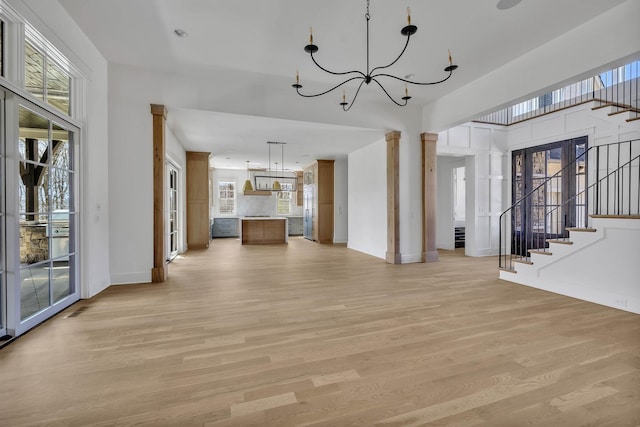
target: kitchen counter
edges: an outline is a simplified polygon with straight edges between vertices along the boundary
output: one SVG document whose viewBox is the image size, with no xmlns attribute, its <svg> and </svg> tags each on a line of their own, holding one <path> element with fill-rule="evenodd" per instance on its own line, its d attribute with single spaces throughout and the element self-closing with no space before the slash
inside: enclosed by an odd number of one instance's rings
<svg viewBox="0 0 640 427">
<path fill-rule="evenodd" d="M 277 217 L 257 216 L 255 217 L 247 216 L 241 217 L 238 221 L 242 244 L 263 244 L 284 243 L 288 243 L 288 221 L 287 217 Z"/>
</svg>

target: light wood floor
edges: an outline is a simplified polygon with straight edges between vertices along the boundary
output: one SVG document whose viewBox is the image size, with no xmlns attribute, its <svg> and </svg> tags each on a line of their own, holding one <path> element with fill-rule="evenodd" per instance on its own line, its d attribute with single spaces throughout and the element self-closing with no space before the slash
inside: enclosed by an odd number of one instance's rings
<svg viewBox="0 0 640 427">
<path fill-rule="evenodd" d="M 395 266 L 343 247 L 319 245 L 296 237 L 288 245 L 241 246 L 237 240 L 215 240 L 209 250 L 189 253 L 170 265 L 170 279 L 164 284 L 113 286 L 92 300 L 80 302 L 0 351 L 0 426 L 44 425 L 229 426 L 291 426 L 296 425 L 351 426 L 475 425 L 496 426 L 611 426 L 640 425 L 640 316 L 497 280 L 496 258 L 464 258 L 460 252 L 440 252 L 440 263 Z"/>
</svg>

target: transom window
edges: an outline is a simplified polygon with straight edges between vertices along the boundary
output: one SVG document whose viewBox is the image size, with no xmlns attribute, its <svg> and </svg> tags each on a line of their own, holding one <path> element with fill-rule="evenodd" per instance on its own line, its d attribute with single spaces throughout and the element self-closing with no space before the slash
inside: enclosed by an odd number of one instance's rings
<svg viewBox="0 0 640 427">
<path fill-rule="evenodd" d="M 27 38 L 24 47 L 24 56 L 25 89 L 34 96 L 50 105 L 56 109 L 69 116 L 71 115 L 71 109 L 70 96 L 71 76 L 58 65 L 47 55 L 45 51 L 37 47 L 36 44 Z"/>
</svg>

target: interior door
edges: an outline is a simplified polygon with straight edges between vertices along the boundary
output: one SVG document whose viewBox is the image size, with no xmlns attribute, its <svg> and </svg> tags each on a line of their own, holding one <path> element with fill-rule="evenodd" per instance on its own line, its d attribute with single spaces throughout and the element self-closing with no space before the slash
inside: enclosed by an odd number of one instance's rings
<svg viewBox="0 0 640 427">
<path fill-rule="evenodd" d="M 168 215 L 166 216 L 167 220 L 167 246 L 168 261 L 174 260 L 178 253 L 179 232 L 178 211 L 178 169 L 169 162 L 167 162 L 168 180 Z"/>
</svg>

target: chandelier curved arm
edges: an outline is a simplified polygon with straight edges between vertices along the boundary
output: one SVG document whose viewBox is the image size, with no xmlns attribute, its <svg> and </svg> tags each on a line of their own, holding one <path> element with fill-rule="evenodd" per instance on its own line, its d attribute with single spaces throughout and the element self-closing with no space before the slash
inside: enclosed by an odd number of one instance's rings
<svg viewBox="0 0 640 427">
<path fill-rule="evenodd" d="M 300 88 L 302 88 L 302 85 L 298 84 L 292 85 L 296 90 L 296 91 L 300 96 L 309 98 L 313 97 L 317 97 L 328 93 L 342 86 L 351 81 L 359 79 L 362 79 L 364 83 L 364 78 L 359 76 L 355 76 L 357 77 L 352 77 L 327 90 L 326 91 L 315 94 L 304 94 L 300 92 Z"/>
<path fill-rule="evenodd" d="M 315 65 L 322 70 L 330 74 L 335 75 L 341 75 L 354 74 L 352 73 L 358 74 L 364 78 L 366 78 L 366 75 L 362 72 L 357 70 L 342 72 L 337 72 L 331 71 L 325 68 L 318 63 L 315 58 L 313 54 L 313 51 L 310 51 L 310 56 Z"/>
<path fill-rule="evenodd" d="M 452 75 L 455 68 L 451 68 L 456 66 L 450 66 L 444 71 L 448 71 L 449 75 L 443 79 L 438 81 L 430 82 L 416 82 L 406 79 L 402 78 L 392 75 L 384 73 L 377 74 L 372 76 L 372 79 L 375 79 L 377 77 L 387 77 L 391 78 L 407 83 L 417 85 L 435 85 L 447 81 Z"/>
<path fill-rule="evenodd" d="M 403 97 L 404 103 L 400 103 L 393 98 L 382 85 L 379 81 L 374 78 L 372 78 L 372 82 L 373 80 L 382 90 L 392 102 L 399 106 L 406 106 L 408 101 L 411 97 L 407 96 Z"/>
<path fill-rule="evenodd" d="M 377 70 L 388 68 L 395 64 L 402 56 L 406 50 L 408 46 L 410 38 L 410 33 L 408 36 L 407 34 L 406 42 L 404 47 L 400 53 L 397 57 L 395 57 L 397 58 L 387 65 L 383 66 L 379 66 L 372 69 L 370 73 L 372 75 Z"/>
<path fill-rule="evenodd" d="M 351 102 L 347 108 L 347 104 L 343 99 L 343 102 L 339 104 L 343 107 L 343 111 L 349 111 L 355 102 L 357 98 L 359 92 L 362 86 L 366 81 L 365 79 L 362 79 L 357 89 Z"/>
</svg>

